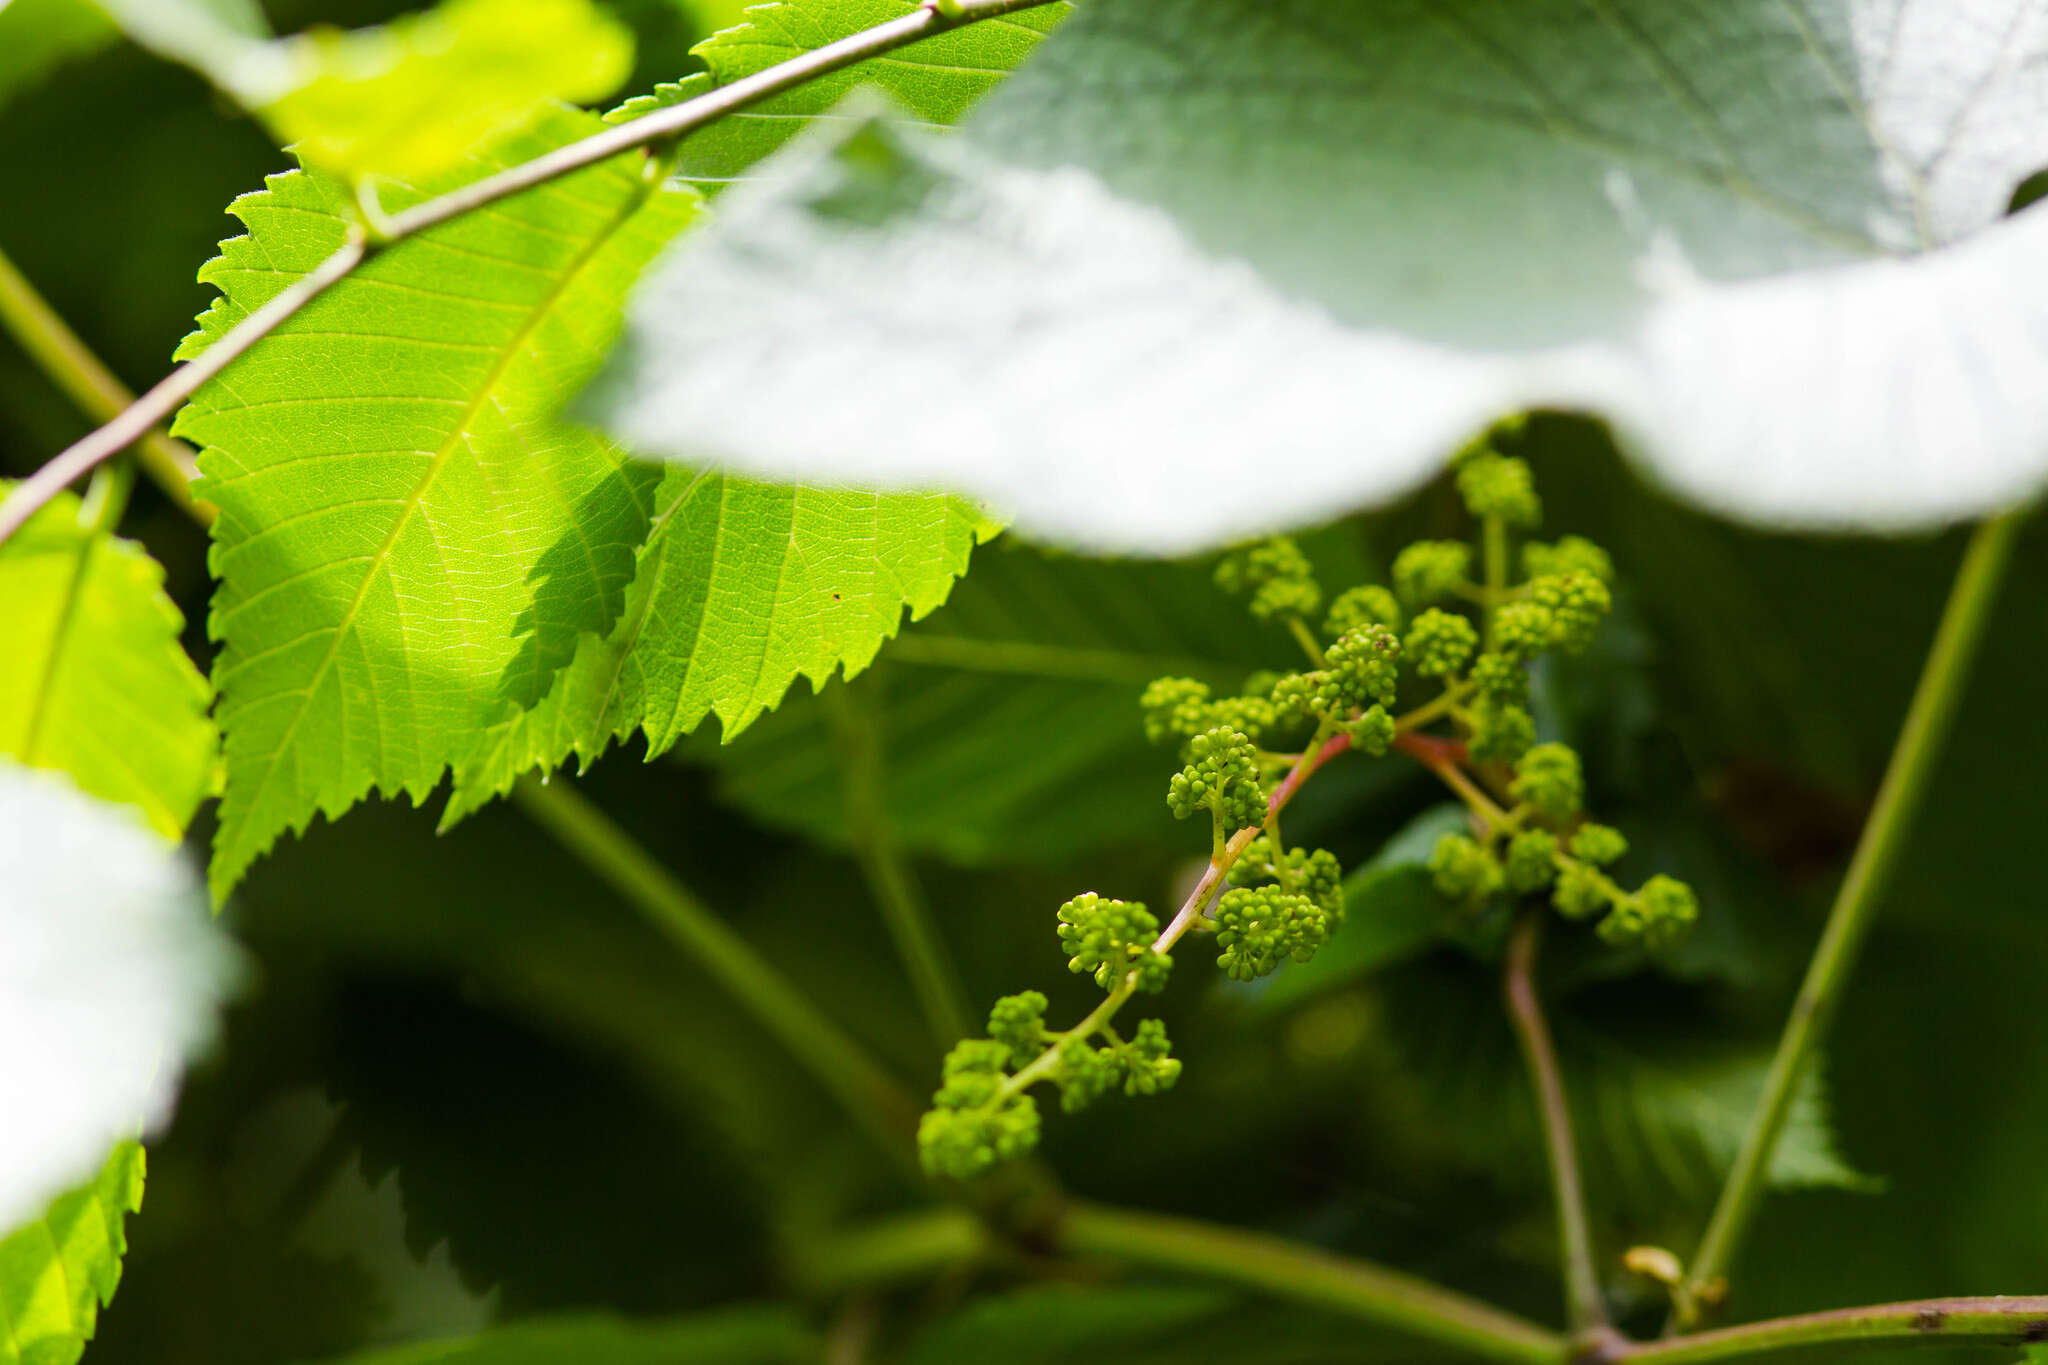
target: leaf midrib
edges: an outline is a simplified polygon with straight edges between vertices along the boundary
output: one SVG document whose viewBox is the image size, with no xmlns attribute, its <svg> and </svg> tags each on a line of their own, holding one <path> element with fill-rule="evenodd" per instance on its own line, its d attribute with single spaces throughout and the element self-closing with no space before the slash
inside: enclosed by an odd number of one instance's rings
<svg viewBox="0 0 2048 1365">
<path fill-rule="evenodd" d="M 553 311 L 569 287 L 597 254 L 646 203 L 653 185 L 643 180 L 619 205 L 608 222 L 585 243 L 501 347 L 458 422 L 443 441 L 377 550 L 369 558 L 371 563 L 330 638 L 327 649 L 313 671 L 301 701 L 278 744 L 261 758 L 263 773 L 248 798 L 248 809 L 259 807 L 282 756 L 291 747 L 299 724 L 311 708 L 311 699 L 321 686 L 373 585 L 385 569 L 390 554 L 454 451 L 464 443 L 472 424 L 543 321 Z M 223 693 L 232 672 L 222 677 Z"/>
</svg>

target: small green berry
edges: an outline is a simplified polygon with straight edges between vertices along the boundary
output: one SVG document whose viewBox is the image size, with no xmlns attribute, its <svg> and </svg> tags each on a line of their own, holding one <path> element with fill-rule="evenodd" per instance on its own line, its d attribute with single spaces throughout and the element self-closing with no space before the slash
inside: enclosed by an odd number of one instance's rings
<svg viewBox="0 0 2048 1365">
<path fill-rule="evenodd" d="M 1409 630 L 1404 643 L 1405 652 L 1412 660 L 1416 672 L 1422 676 L 1449 679 L 1463 672 L 1479 643 L 1478 632 L 1468 618 L 1431 607 L 1416 617 Z"/>
<path fill-rule="evenodd" d="M 1354 746 L 1362 752 L 1375 757 L 1382 756 L 1388 751 L 1397 733 L 1397 724 L 1383 706 L 1376 703 L 1364 711 L 1358 718 L 1344 727 Z"/>
<path fill-rule="evenodd" d="M 1628 846 L 1626 839 L 1619 831 L 1609 826 L 1587 822 L 1571 836 L 1570 851 L 1574 857 L 1599 866 L 1607 866 L 1625 856 Z"/>
<path fill-rule="evenodd" d="M 1583 779 L 1579 757 L 1574 750 L 1560 743 L 1545 743 L 1529 748 L 1516 762 L 1516 775 L 1508 789 L 1516 799 L 1529 805 L 1545 818 L 1561 822 L 1577 814 L 1583 801 Z"/>
<path fill-rule="evenodd" d="M 1325 667 L 1315 673 L 1317 686 L 1312 708 L 1317 715 L 1330 720 L 1348 719 L 1350 713 L 1376 702 L 1384 706 L 1394 705 L 1402 650 L 1399 640 L 1384 625 L 1360 627 L 1342 636 L 1326 650 Z"/>
<path fill-rule="evenodd" d="M 1154 744 L 1173 739 L 1185 739 L 1209 727 L 1211 689 L 1207 684 L 1188 678 L 1162 677 L 1147 684 L 1139 699 L 1147 739 Z"/>
<path fill-rule="evenodd" d="M 1268 621 L 1293 616 L 1312 618 L 1321 608 L 1322 594 L 1309 561 L 1292 538 L 1280 536 L 1247 546 L 1225 556 L 1217 565 L 1214 582 L 1225 591 L 1235 594 L 1250 592 L 1250 612 L 1259 620 Z"/>
<path fill-rule="evenodd" d="M 1597 870 L 1583 863 L 1570 863 L 1563 868 L 1558 878 L 1553 896 L 1553 904 L 1560 914 L 1569 919 L 1585 919 L 1599 913 L 1619 899 L 1617 888 Z"/>
<path fill-rule="evenodd" d="M 1057 913 L 1059 937 L 1069 956 L 1070 971 L 1091 974 L 1099 987 L 1110 990 L 1126 975 L 1136 969 L 1140 989 L 1155 990 L 1163 987 L 1171 960 L 1150 947 L 1160 930 L 1157 920 L 1143 904 L 1109 899 L 1090 891 L 1063 904 Z"/>
<path fill-rule="evenodd" d="M 1499 653 L 1487 652 L 1481 654 L 1471 667 L 1470 680 L 1480 697 L 1491 702 L 1519 705 L 1526 705 L 1529 688 L 1529 674 L 1524 664 Z"/>
<path fill-rule="evenodd" d="M 1130 1096 L 1149 1095 L 1172 1089 L 1181 1074 L 1182 1063 L 1169 1055 L 1171 1046 L 1163 1020 L 1147 1019 L 1139 1023 L 1132 1039 L 1121 1051 L 1126 1074 L 1124 1091 Z"/>
<path fill-rule="evenodd" d="M 1446 833 L 1438 841 L 1427 864 L 1435 889 L 1447 899 L 1470 906 L 1482 903 L 1497 893 L 1503 885 L 1503 873 L 1497 860 L 1486 846 L 1467 836 Z"/>
<path fill-rule="evenodd" d="M 1483 450 L 1465 459 L 1457 470 L 1456 484 L 1470 514 L 1479 519 L 1499 517 L 1512 527 L 1529 527 L 1541 522 L 1541 502 L 1535 490 L 1532 472 L 1526 461 Z"/>
<path fill-rule="evenodd" d="M 1305 963 L 1326 940 L 1332 927 L 1328 913 L 1307 895 L 1282 891 L 1277 885 L 1257 888 L 1234 888 L 1222 894 L 1215 911 L 1216 941 L 1220 949 L 1219 964 L 1232 979 L 1249 981 L 1273 972 L 1286 958 Z"/>
<path fill-rule="evenodd" d="M 1612 609 L 1612 596 L 1604 582 L 1589 575 L 1575 573 L 1538 578 L 1529 584 L 1530 601 L 1549 610 L 1552 617 L 1551 646 L 1573 654 L 1582 652 L 1590 645 L 1600 625 Z"/>
<path fill-rule="evenodd" d="M 1557 875 L 1556 860 L 1559 845 L 1556 836 L 1545 830 L 1532 829 L 1523 831 L 1514 836 L 1508 844 L 1504 861 L 1504 876 L 1509 889 L 1519 895 L 1539 891 L 1550 885 Z"/>
<path fill-rule="evenodd" d="M 1027 991 L 1000 998 L 992 1008 L 987 1028 L 989 1038 L 1004 1045 L 1008 1049 L 1007 1062 L 1014 1067 L 1024 1066 L 1039 1055 L 1050 1037 L 1043 1021 L 1048 1004 L 1047 997 L 1036 991 Z"/>
<path fill-rule="evenodd" d="M 1532 579 L 1563 574 L 1584 574 L 1611 586 L 1614 580 L 1614 569 L 1611 557 L 1603 548 L 1582 536 L 1568 535 L 1553 543 L 1529 542 L 1522 548 L 1522 564 L 1525 577 Z"/>
<path fill-rule="evenodd" d="M 1471 548 L 1461 541 L 1420 541 L 1407 546 L 1395 559 L 1392 570 L 1396 592 L 1402 601 L 1417 607 L 1451 598 L 1470 585 Z"/>
<path fill-rule="evenodd" d="M 1534 601 L 1523 600 L 1509 603 L 1493 612 L 1493 648 L 1510 659 L 1522 663 L 1529 662 L 1551 645 L 1557 629 L 1555 618 L 1550 608 Z"/>
<path fill-rule="evenodd" d="M 1200 808 L 1212 811 L 1229 831 L 1262 824 L 1266 816 L 1268 796 L 1260 780 L 1255 750 L 1248 737 L 1241 732 L 1219 726 L 1194 737 L 1187 748 L 1188 764 L 1170 780 L 1168 804 L 1176 818 L 1186 818 Z"/>
<path fill-rule="evenodd" d="M 1514 762 L 1535 742 L 1534 718 L 1524 706 L 1482 701 L 1471 710 L 1472 734 L 1468 745 L 1471 756 L 1478 762 Z"/>
<path fill-rule="evenodd" d="M 1333 638 L 1341 636 L 1361 626 L 1380 625 L 1396 630 L 1400 630 L 1403 620 L 1403 612 L 1394 594 L 1386 587 L 1375 585 L 1362 585 L 1348 589 L 1333 601 L 1323 624 L 1324 633 Z"/>
</svg>

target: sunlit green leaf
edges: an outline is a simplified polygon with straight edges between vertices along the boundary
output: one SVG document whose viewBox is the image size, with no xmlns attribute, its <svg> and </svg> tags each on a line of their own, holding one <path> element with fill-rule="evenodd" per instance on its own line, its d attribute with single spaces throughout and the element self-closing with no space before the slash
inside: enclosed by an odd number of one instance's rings
<svg viewBox="0 0 2048 1365">
<path fill-rule="evenodd" d="M 1932 525 L 2020 500 L 2048 477 L 2047 286 L 2032 265 L 2048 240 L 2048 214 L 1998 222 L 2019 182 L 2048 159 L 2048 113 L 2038 72 L 2048 49 L 2048 17 L 1995 0 L 1916 10 L 1899 2 L 1673 8 L 1642 1 L 1528 6 L 1332 0 L 1105 0 L 1079 13 L 943 147 L 908 127 L 842 123 L 743 196 L 647 284 L 595 412 L 641 449 L 770 476 L 954 489 L 984 498 L 1025 530 L 1090 546 L 1158 552 L 1194 548 L 1410 490 L 1489 418 L 1534 405 L 1596 411 L 1661 480 L 1719 509 L 1780 525 L 1891 529 Z M 761 400 L 741 413 L 719 399 L 741 389 Z"/>
<path fill-rule="evenodd" d="M 585 630 L 606 630 L 622 605 L 659 472 L 631 466 L 604 440 L 551 420 L 552 409 L 594 365 L 636 271 L 696 210 L 692 192 L 650 187 L 633 163 L 605 163 L 406 241 L 328 292 L 199 392 L 176 426 L 201 446 L 202 495 L 220 506 L 212 564 L 221 581 L 209 625 L 224 647 L 215 665 L 228 776 L 212 879 L 223 895 L 281 831 L 301 829 L 317 810 L 336 815 L 372 788 L 422 798 L 487 725 L 541 696 Z M 351 195 L 338 181 L 305 172 L 284 175 L 232 206 L 251 234 L 229 241 L 202 276 L 224 291 L 180 354 L 192 355 L 333 251 L 345 237 Z M 540 128 L 503 143 L 469 174 L 522 160 L 591 130 L 594 118 L 558 110 Z"/>
<path fill-rule="evenodd" d="M 207 712 L 212 692 L 178 642 L 183 618 L 162 590 L 162 570 L 139 545 L 92 530 L 74 497 L 64 493 L 0 548 L 0 661 L 0 754 L 28 766 L 61 770 L 91 795 L 138 807 L 165 837 L 180 838 L 199 802 L 213 790 L 216 732 Z"/>
<path fill-rule="evenodd" d="M 799 674 L 820 687 L 836 668 L 858 673 L 900 626 L 906 607 L 914 620 L 935 608 L 966 569 L 969 551 L 995 527 L 971 505 L 941 495 L 873 494 L 767 485 L 675 469 L 656 492 L 654 518 L 623 613 L 607 638 L 588 635 L 543 702 L 495 727 L 461 765 L 446 819 L 458 820 L 532 767 L 552 767 L 575 752 L 586 766 L 611 743 L 644 729 L 650 755 L 660 754 L 711 714 L 729 738 L 775 704 Z"/>
<path fill-rule="evenodd" d="M 819 78 L 730 115 L 685 139 L 679 148 L 678 173 L 710 190 L 747 177 L 751 167 L 832 107 L 845 94 L 859 85 L 876 84 L 928 125 L 950 124 L 1025 59 L 1072 7 L 1057 3 L 930 37 L 911 46 Z M 915 0 L 775 0 L 743 9 L 739 23 L 712 36 L 694 49 L 708 70 L 627 102 L 612 118 L 632 118 L 693 97 L 852 34 L 901 17 L 919 8 Z"/>
<path fill-rule="evenodd" d="M 110 1301 L 119 1282 L 126 1245 L 125 1217 L 141 1206 L 145 1165 L 143 1149 L 133 1141 L 119 1142 L 100 1173 L 84 1186 L 57 1198 L 42 1217 L 0 1238 L 0 1365 L 74 1365 L 95 1332 L 99 1310 Z"/>
<path fill-rule="evenodd" d="M 517 128 L 550 99 L 589 102 L 610 94 L 631 68 L 631 35 L 587 0 L 448 0 L 436 9 L 377 28 L 352 32 L 314 31 L 289 41 L 294 83 L 288 91 L 260 106 L 259 115 L 306 162 L 351 177 L 372 173 L 408 181 L 441 174 L 493 137 Z"/>
</svg>

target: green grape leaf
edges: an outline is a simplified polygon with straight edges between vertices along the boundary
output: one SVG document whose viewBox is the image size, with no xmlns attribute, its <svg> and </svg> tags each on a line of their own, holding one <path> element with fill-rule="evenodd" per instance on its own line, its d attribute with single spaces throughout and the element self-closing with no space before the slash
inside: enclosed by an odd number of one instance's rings
<svg viewBox="0 0 2048 1365">
<path fill-rule="evenodd" d="M 2048 242 L 2048 211 L 2001 219 L 2017 186 L 2048 157 L 2048 15 L 1991 0 L 1918 10 L 1898 0 L 1753 0 L 1677 10 L 1645 0 L 1525 5 L 1327 0 L 1106 0 L 1083 7 L 946 142 L 842 109 L 647 281 L 593 412 L 644 450 L 761 475 L 951 489 L 984 499 L 1025 531 L 1097 548 L 1163 553 L 1202 547 L 1411 490 L 1489 419 L 1531 405 L 1595 411 L 1658 479 L 1716 509 L 1772 524 L 1846 529 L 1923 527 L 2012 503 L 2048 479 L 2048 390 L 2033 380 L 2048 358 L 2048 282 L 2032 265 Z M 960 376 L 934 395 L 931 373 Z"/>
<path fill-rule="evenodd" d="M 235 965 L 224 934 L 206 917 L 194 878 L 172 844 L 145 826 L 135 811 L 87 796 L 61 776 L 0 763 L 0 943 L 0 1097 L 0 1227 L 14 1227 L 99 1168 L 112 1145 L 167 1115 L 185 1057 L 212 1038 L 216 1002 L 231 981 Z"/>
<path fill-rule="evenodd" d="M 438 175 L 461 163 L 476 147 L 523 124 L 551 99 L 588 102 L 612 93 L 631 68 L 632 35 L 587 0 L 447 0 L 437 8 L 378 28 L 345 33 L 314 31 L 289 41 L 294 86 L 258 108 L 259 117 L 304 161 L 349 178 L 374 173 L 408 181 Z"/>
<path fill-rule="evenodd" d="M 1692 1203 L 1710 1200 L 1737 1153 L 1772 1060 L 1770 1045 L 1702 1044 L 1693 1036 L 1698 1024 L 1668 1027 L 1637 1022 L 1621 1025 L 1580 1015 L 1563 1006 L 1553 1008 L 1553 1030 L 1585 1168 L 1600 1200 L 1645 1218 L 1667 1217 L 1674 1198 Z M 1448 1134 L 1468 1159 L 1532 1183 L 1542 1181 L 1541 1138 L 1519 1055 L 1500 1015 L 1493 973 L 1418 964 L 1384 979 L 1389 1003 L 1386 1015 L 1403 1085 L 1412 1085 L 1434 1130 Z M 1800 1084 L 1766 1176 L 1773 1187 L 1871 1190 L 1879 1183 L 1855 1170 L 1838 1151 L 1821 1066 L 1815 1065 Z"/>
<path fill-rule="evenodd" d="M 96 1330 L 98 1311 L 110 1302 L 119 1281 L 126 1248 L 125 1216 L 141 1207 L 146 1157 L 138 1142 L 121 1141 L 93 1180 L 55 1200 L 42 1217 L 0 1238 L 0 1365 L 75 1365 Z"/>
<path fill-rule="evenodd" d="M 83 57 L 117 40 L 119 33 L 105 13 L 89 0 L 13 0 L 0 6 L 0 108 L 16 95 L 32 87 L 65 62 Z"/>
<path fill-rule="evenodd" d="M 162 590 L 162 568 L 137 544 L 97 532 L 82 519 L 79 501 L 67 492 L 51 502 L 0 549 L 0 657 L 17 662 L 0 669 L 0 754 L 27 766 L 65 771 L 88 794 L 137 807 L 164 837 L 180 838 L 200 801 L 213 791 L 216 733 L 207 712 L 212 692 L 179 643 L 183 617 Z"/>
<path fill-rule="evenodd" d="M 574 752 L 586 766 L 612 742 L 644 729 L 650 755 L 658 755 L 711 714 L 731 738 L 777 702 L 800 673 L 820 687 L 836 668 L 858 673 L 898 629 L 906 606 L 914 620 L 943 602 L 976 542 L 996 530 L 972 505 L 940 495 L 863 493 L 768 485 L 679 469 L 668 472 L 655 496 L 654 525 L 641 552 L 624 611 L 608 635 L 588 635 L 545 699 L 492 728 L 460 766 L 444 822 L 450 825 L 503 791 L 525 770 L 553 766 Z"/>
<path fill-rule="evenodd" d="M 601 438 L 551 420 L 553 408 L 591 368 L 616 325 L 619 301 L 641 267 L 697 210 L 693 191 L 649 186 L 635 157 L 591 168 L 420 235 L 379 256 L 314 302 L 196 394 L 175 427 L 201 447 L 199 493 L 219 507 L 212 564 L 219 581 L 209 626 L 223 646 L 215 666 L 227 775 L 211 880 L 222 896 L 283 830 L 301 830 L 316 811 L 335 815 L 373 789 L 421 800 L 503 711 L 536 702 L 586 630 L 606 630 L 622 605 L 660 472 L 633 465 Z M 225 243 L 202 277 L 224 291 L 179 353 L 191 357 L 343 242 L 351 199 L 345 185 L 321 173 L 293 172 L 231 206 L 251 232 Z M 469 168 L 471 175 L 522 161 L 591 131 L 596 119 L 562 109 Z M 408 197 L 450 187 L 430 180 Z"/>
<path fill-rule="evenodd" d="M 880 87 L 927 125 L 949 125 L 1028 56 L 1072 8 L 1065 2 L 979 22 L 824 76 L 725 117 L 685 139 L 678 148 L 678 173 L 709 191 L 744 178 L 751 167 L 821 115 L 850 90 L 869 83 Z M 919 7 L 915 0 L 777 0 L 745 9 L 741 24 L 712 35 L 693 49 L 709 69 L 628 102 L 609 117 L 626 120 L 696 96 L 865 29 L 898 19 Z"/>
<path fill-rule="evenodd" d="M 584 1365 L 807 1365 L 818 1358 L 817 1341 L 792 1313 L 778 1309 L 733 1310 L 671 1321 L 628 1321 L 605 1317 L 536 1318 L 472 1335 L 370 1350 L 342 1358 L 333 1365 L 558 1365 L 562 1361 Z"/>
<path fill-rule="evenodd" d="M 884 817 L 902 845 L 964 863 L 1054 859 L 1120 839 L 1148 839 L 1173 832 L 1161 801 L 1174 753 L 1145 741 L 1137 699 L 1146 683 L 1159 676 L 1193 676 L 1230 695 L 1257 668 L 1289 662 L 1300 650 L 1282 629 L 1255 625 L 1213 585 L 1208 566 L 1087 560 L 1051 555 L 1004 539 L 981 552 L 944 607 L 885 648 L 874 707 L 884 768 Z M 721 794 L 761 820 L 842 846 L 849 837 L 838 747 L 827 707 L 793 701 L 728 745 L 693 740 L 685 755 L 721 769 Z M 1345 569 L 1315 546 L 1316 562 L 1342 577 Z"/>
</svg>

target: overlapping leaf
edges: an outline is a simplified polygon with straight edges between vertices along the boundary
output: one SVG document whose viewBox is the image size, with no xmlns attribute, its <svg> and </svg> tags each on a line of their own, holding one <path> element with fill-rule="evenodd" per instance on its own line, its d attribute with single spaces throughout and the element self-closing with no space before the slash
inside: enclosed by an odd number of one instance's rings
<svg viewBox="0 0 2048 1365">
<path fill-rule="evenodd" d="M 1058 2 L 1011 16 L 980 22 L 822 77 L 728 116 L 687 138 L 679 148 L 678 173 L 710 190 L 745 177 L 751 167 L 826 112 L 847 92 L 859 85 L 878 85 L 927 124 L 948 125 L 1017 66 L 1072 7 Z M 630 118 L 698 95 L 857 32 L 901 17 L 919 8 L 915 0 L 776 0 L 744 10 L 744 23 L 714 35 L 693 49 L 709 70 L 627 102 L 613 117 Z"/>
<path fill-rule="evenodd" d="M 36 84 L 64 62 L 84 56 L 118 39 L 118 32 L 104 13 L 88 0 L 14 0 L 0 7 L 0 106 L 19 93 Z"/>
<path fill-rule="evenodd" d="M 132 1140 L 119 1143 L 98 1175 L 82 1187 L 58 1198 L 43 1216 L 0 1239 L 0 1365 L 74 1365 L 95 1332 L 99 1310 L 110 1301 L 119 1281 L 126 1248 L 125 1216 L 141 1207 L 145 1163 L 142 1148 Z"/>
<path fill-rule="evenodd" d="M 838 668 L 857 673 L 898 629 L 906 606 L 914 620 L 944 601 L 975 543 L 995 528 L 970 505 L 941 495 L 882 495 L 759 484 L 736 478 L 674 470 L 656 493 L 655 519 L 623 612 L 608 637 L 588 636 L 545 700 L 496 727 L 462 766 L 446 817 L 451 823 L 507 788 L 524 771 L 578 754 L 586 765 L 614 741 L 643 729 L 651 755 L 663 752 L 710 714 L 730 737 L 778 702 L 799 673 L 818 687 Z"/>
<path fill-rule="evenodd" d="M 2032 264 L 2048 241 L 2048 214 L 1997 222 L 2022 179 L 2048 161 L 2048 11 L 2035 0 L 1976 0 L 1929 10 L 1893 0 L 1760 0 L 1678 9 L 1641 0 L 1355 4 L 1342 0 L 1109 0 L 1087 6 L 968 120 L 963 145 L 932 145 L 909 129 L 841 128 L 726 205 L 720 222 L 647 284 L 596 412 L 641 448 L 763 475 L 951 488 L 986 498 L 1027 530 L 1100 547 L 1158 552 L 1193 548 L 1408 490 L 1485 420 L 1522 405 L 1599 411 L 1660 478 L 1714 507 L 1776 524 L 1889 529 L 1922 526 L 2008 504 L 2048 481 L 2047 286 Z M 762 399 L 742 417 L 718 400 L 739 388 Z M 920 382 L 933 371 L 973 378 L 934 393 Z"/>
<path fill-rule="evenodd" d="M 373 788 L 421 799 L 503 710 L 537 701 L 584 631 L 606 631 L 622 604 L 659 472 L 635 468 L 599 437 L 551 421 L 552 408 L 589 372 L 615 327 L 619 300 L 641 266 L 696 210 L 689 191 L 651 188 L 632 162 L 603 164 L 450 223 L 390 250 L 324 295 L 201 391 L 176 425 L 202 447 L 203 495 L 220 507 L 212 564 L 221 581 L 211 616 L 227 772 L 212 882 L 223 895 L 280 832 L 343 809 Z M 291 172 L 232 206 L 250 229 L 202 273 L 224 292 L 180 353 L 191 356 L 336 249 L 346 233 L 348 189 L 323 175 Z M 468 168 L 470 175 L 526 159 L 593 129 L 595 119 L 561 110 Z"/>
<path fill-rule="evenodd" d="M 1161 835 L 1171 829 L 1159 800 L 1172 755 L 1145 741 L 1136 697 L 1148 681 L 1162 675 L 1195 676 L 1228 693 L 1259 667 L 1286 662 L 1298 649 L 1282 630 L 1257 627 L 1214 587 L 1206 566 L 1086 561 L 1001 542 L 983 551 L 942 610 L 884 649 L 877 712 L 885 769 L 885 816 L 903 844 L 963 862 L 1052 859 L 1118 839 Z M 832 722 L 821 706 L 791 703 L 730 745 L 695 744 L 689 754 L 721 767 L 723 794 L 763 819 L 834 843 L 846 839 L 845 809 Z M 1317 560 L 1342 578 L 1346 569 L 1318 548 Z"/>
<path fill-rule="evenodd" d="M 64 771 L 90 795 L 137 807 L 166 838 L 180 838 L 197 805 L 213 788 L 216 731 L 206 714 L 212 693 L 178 642 L 183 618 L 162 590 L 162 570 L 139 545 L 98 532 L 81 520 L 79 501 L 67 493 L 57 498 L 0 549 L 0 658 L 9 662 L 0 669 L 0 754 L 25 765 Z"/>
</svg>

